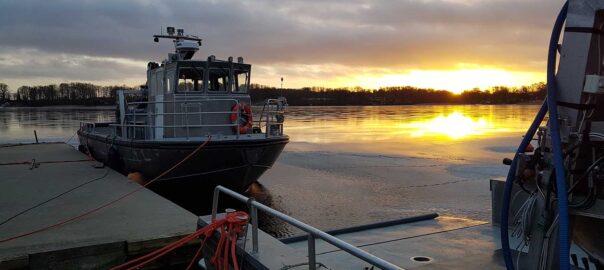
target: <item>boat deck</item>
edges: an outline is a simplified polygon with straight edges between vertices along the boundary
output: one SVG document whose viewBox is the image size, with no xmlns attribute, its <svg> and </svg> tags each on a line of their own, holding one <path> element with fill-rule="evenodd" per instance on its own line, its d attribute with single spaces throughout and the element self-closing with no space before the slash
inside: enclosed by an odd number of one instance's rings
<svg viewBox="0 0 604 270">
<path fill-rule="evenodd" d="M 196 216 L 148 190 L 144 189 L 122 200 L 99 211 L 57 227 L 17 239 L 3 242 L 4 239 L 30 232 L 49 226 L 81 214 L 113 200 L 139 187 L 137 183 L 131 182 L 122 175 L 108 168 L 97 168 L 98 163 L 90 160 L 71 146 L 61 143 L 0 146 L 0 242 L 0 269 L 39 268 L 74 269 L 91 268 L 98 269 L 116 265 L 128 258 L 149 252 L 195 230 Z M 88 181 L 92 182 L 32 209 L 3 224 L 10 217 Z M 170 264 L 189 259 L 191 255 L 184 251 L 173 256 Z M 40 165 L 36 166 L 31 165 L 32 158 Z M 191 246 L 191 253 L 197 247 Z"/>
</svg>

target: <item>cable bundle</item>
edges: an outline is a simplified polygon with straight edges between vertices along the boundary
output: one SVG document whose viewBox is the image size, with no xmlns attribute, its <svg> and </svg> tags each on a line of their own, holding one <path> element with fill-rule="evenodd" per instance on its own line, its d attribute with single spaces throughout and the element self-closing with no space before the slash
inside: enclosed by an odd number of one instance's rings
<svg viewBox="0 0 604 270">
<path fill-rule="evenodd" d="M 138 269 L 168 254 L 178 248 L 203 235 L 203 239 L 202 243 L 186 269 L 190 269 L 201 254 L 206 241 L 210 237 L 218 230 L 220 230 L 220 238 L 216 247 L 216 251 L 211 260 L 212 264 L 216 266 L 216 269 L 229 269 L 229 256 L 230 254 L 233 269 L 237 270 L 239 269 L 236 257 L 236 243 L 238 236 L 244 232 L 244 228 L 248 223 L 249 217 L 247 213 L 239 211 L 240 212 L 229 213 L 222 219 L 216 219 L 210 224 L 183 238 L 143 256 L 112 268 L 111 270 Z"/>
</svg>

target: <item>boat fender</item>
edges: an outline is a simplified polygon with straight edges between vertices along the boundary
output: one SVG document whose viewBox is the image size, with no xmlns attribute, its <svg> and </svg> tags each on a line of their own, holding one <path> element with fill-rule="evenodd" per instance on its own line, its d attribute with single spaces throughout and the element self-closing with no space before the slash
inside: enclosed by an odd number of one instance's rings
<svg viewBox="0 0 604 270">
<path fill-rule="evenodd" d="M 142 173 L 138 172 L 132 172 L 127 175 L 127 178 L 132 181 L 141 185 L 143 185 L 147 183 L 147 182 L 144 177 Z"/>
<path fill-rule="evenodd" d="M 242 103 L 235 104 L 232 108 L 232 114 L 230 115 L 230 119 L 232 123 L 237 125 L 233 127 L 236 132 L 238 128 L 240 134 L 245 134 L 252 128 L 253 118 L 250 104 Z M 243 121 L 238 121 L 238 114 L 240 114 Z"/>
</svg>

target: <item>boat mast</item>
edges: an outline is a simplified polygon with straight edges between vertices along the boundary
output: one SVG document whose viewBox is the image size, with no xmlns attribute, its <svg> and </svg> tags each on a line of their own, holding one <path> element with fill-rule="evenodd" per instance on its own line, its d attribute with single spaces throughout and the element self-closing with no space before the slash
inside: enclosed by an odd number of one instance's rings
<svg viewBox="0 0 604 270">
<path fill-rule="evenodd" d="M 159 42 L 159 38 L 170 39 L 173 41 L 175 48 L 175 54 L 169 54 L 168 61 L 173 61 L 188 60 L 192 58 L 194 54 L 198 51 L 201 44 L 202 39 L 197 36 L 191 35 L 185 35 L 183 29 L 177 29 L 175 34 L 175 27 L 167 27 L 167 35 L 159 34 L 161 35 L 153 35 L 154 39 L 154 42 Z"/>
</svg>

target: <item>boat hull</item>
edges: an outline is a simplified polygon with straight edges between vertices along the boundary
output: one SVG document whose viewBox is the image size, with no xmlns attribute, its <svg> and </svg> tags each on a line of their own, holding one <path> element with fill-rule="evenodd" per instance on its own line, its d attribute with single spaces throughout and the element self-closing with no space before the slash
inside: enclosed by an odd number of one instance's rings
<svg viewBox="0 0 604 270">
<path fill-rule="evenodd" d="M 148 186 L 151 190 L 196 214 L 205 214 L 210 210 L 212 193 L 215 186 L 221 185 L 240 192 L 244 191 L 268 169 L 272 166 L 289 140 L 287 136 L 282 137 L 250 140 L 224 140 L 210 141 L 195 154 L 158 180 Z M 102 162 L 119 172 L 123 174 L 138 172 L 148 181 L 152 180 L 184 159 L 201 145 L 204 141 L 178 142 L 164 142 L 132 141 L 120 140 L 116 138 L 104 137 L 81 130 L 77 132 L 80 140 L 80 150 L 88 153 L 97 160 Z"/>
</svg>

